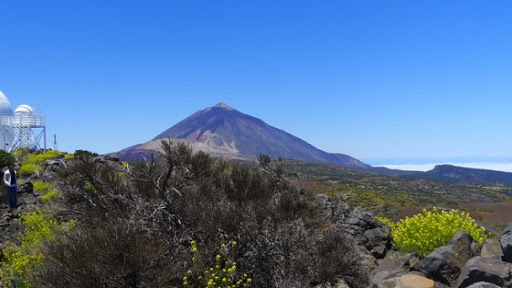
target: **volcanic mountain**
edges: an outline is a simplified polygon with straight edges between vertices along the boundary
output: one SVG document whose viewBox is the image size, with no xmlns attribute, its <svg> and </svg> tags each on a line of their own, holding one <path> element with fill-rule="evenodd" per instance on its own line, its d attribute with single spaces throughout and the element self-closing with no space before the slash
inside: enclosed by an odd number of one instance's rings
<svg viewBox="0 0 512 288">
<path fill-rule="evenodd" d="M 130 147 L 116 153 L 121 159 L 131 161 L 141 159 L 148 151 L 159 149 L 161 139 L 171 138 L 177 142 L 186 142 L 196 151 L 205 151 L 212 155 L 221 157 L 225 159 L 239 159 L 252 160 L 262 153 L 274 158 L 280 157 L 286 159 L 292 159 L 306 162 L 332 164 L 356 170 L 369 170 L 370 166 L 348 155 L 327 153 L 296 137 L 284 131 L 269 125 L 260 119 L 244 114 L 230 107 L 224 103 L 220 103 L 215 106 L 197 112 L 156 136 L 155 138 L 148 142 Z"/>
<path fill-rule="evenodd" d="M 275 127 L 271 126 L 259 119 L 242 113 L 223 103 L 219 103 L 215 106 L 197 112 L 156 136 L 155 138 L 147 142 L 129 147 L 111 155 L 120 157 L 124 161 L 135 161 L 148 158 L 150 151 L 160 150 L 161 140 L 171 138 L 173 142 L 187 143 L 194 151 L 203 151 L 213 156 L 220 157 L 227 160 L 254 160 L 259 154 L 266 154 L 273 158 L 278 157 L 312 163 L 335 165 L 366 173 L 378 174 L 397 177 L 438 181 L 453 184 L 482 183 L 512 185 L 512 173 L 488 170 L 465 168 L 448 165 L 439 165 L 427 172 L 395 170 L 382 167 L 373 167 L 347 155 L 324 152 L 301 139 Z"/>
</svg>

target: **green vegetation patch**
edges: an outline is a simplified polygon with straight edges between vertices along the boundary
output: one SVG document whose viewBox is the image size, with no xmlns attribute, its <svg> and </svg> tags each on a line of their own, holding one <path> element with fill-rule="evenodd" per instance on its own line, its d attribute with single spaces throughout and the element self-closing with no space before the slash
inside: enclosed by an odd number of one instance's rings
<svg viewBox="0 0 512 288">
<path fill-rule="evenodd" d="M 41 196 L 41 200 L 43 203 L 54 202 L 58 200 L 59 195 L 57 190 L 55 189 L 50 189 L 42 194 Z"/>
<path fill-rule="evenodd" d="M 30 176 L 35 174 L 37 170 L 38 173 L 39 172 L 43 171 L 43 167 L 39 165 L 35 164 L 23 164 L 19 170 L 18 173 L 22 176 Z"/>
<path fill-rule="evenodd" d="M 16 160 L 13 154 L 10 153 L 3 150 L 0 150 L 0 168 L 3 167 L 10 165 L 15 163 Z"/>
<path fill-rule="evenodd" d="M 42 180 L 37 180 L 33 181 L 33 190 L 36 192 L 45 192 L 50 189 L 51 185 L 51 183 L 45 182 Z"/>
<path fill-rule="evenodd" d="M 446 245 L 451 238 L 461 231 L 467 231 L 478 243 L 482 243 L 487 237 L 487 233 L 483 227 L 479 227 L 471 217 L 467 213 L 456 210 L 446 211 L 439 211 L 435 208 L 431 211 L 424 209 L 422 213 L 414 215 L 413 217 L 400 220 L 396 223 L 391 222 L 390 220 L 382 217 L 376 217 L 391 227 L 394 245 L 401 251 L 406 253 L 417 251 L 422 257 L 427 255 L 439 247 Z"/>
<path fill-rule="evenodd" d="M 41 210 L 37 210 L 21 216 L 21 222 L 24 229 L 25 233 L 18 236 L 19 245 L 11 242 L 6 243 L 2 250 L 5 257 L 0 268 L 0 278 L 3 283 L 10 283 L 14 287 L 33 287 L 29 275 L 38 267 L 44 264 L 44 257 L 41 248 L 44 242 L 55 239 L 57 230 L 66 227 L 66 229 L 70 228 L 72 225 L 65 224 L 64 226 L 59 225 L 56 219 L 52 217 L 50 213 Z"/>
<path fill-rule="evenodd" d="M 20 159 L 23 164 L 36 164 L 38 165 L 42 163 L 47 160 L 60 157 L 63 153 L 59 151 L 55 150 L 49 150 L 42 153 L 28 153 L 25 151 L 19 151 L 15 152 L 15 155 Z"/>
<path fill-rule="evenodd" d="M 59 195 L 57 189 L 50 189 L 52 185 L 50 184 L 52 183 L 45 182 L 41 180 L 35 180 L 33 183 L 35 192 L 42 192 L 41 197 L 41 201 L 44 203 L 57 201 Z"/>
<path fill-rule="evenodd" d="M 98 153 L 86 150 L 76 150 L 74 154 L 75 157 L 95 157 L 100 155 Z"/>
</svg>

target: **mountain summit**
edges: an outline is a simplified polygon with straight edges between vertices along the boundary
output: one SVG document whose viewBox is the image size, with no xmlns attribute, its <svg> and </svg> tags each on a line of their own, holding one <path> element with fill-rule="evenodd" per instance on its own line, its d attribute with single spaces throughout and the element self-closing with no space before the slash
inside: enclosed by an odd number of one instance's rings
<svg viewBox="0 0 512 288">
<path fill-rule="evenodd" d="M 213 107 L 228 109 L 226 110 L 235 110 L 229 106 L 225 103 L 223 102 L 219 102 L 218 104 Z"/>
<path fill-rule="evenodd" d="M 316 148 L 303 140 L 284 131 L 269 125 L 260 119 L 244 114 L 222 102 L 214 106 L 197 112 L 161 133 L 149 142 L 127 148 L 117 153 L 123 160 L 135 160 L 149 150 L 158 149 L 160 140 L 170 138 L 190 144 L 196 151 L 200 150 L 218 156 L 229 159 L 243 159 L 250 160 L 254 159 L 260 154 L 266 154 L 273 158 L 278 157 L 308 162 L 333 164 L 357 170 L 366 170 L 372 167 L 352 157 L 342 154 L 331 154 Z"/>
</svg>

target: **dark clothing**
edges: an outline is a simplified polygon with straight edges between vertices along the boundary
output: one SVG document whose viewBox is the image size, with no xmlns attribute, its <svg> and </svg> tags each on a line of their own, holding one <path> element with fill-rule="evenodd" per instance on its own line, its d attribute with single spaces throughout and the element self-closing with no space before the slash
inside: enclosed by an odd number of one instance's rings
<svg viewBox="0 0 512 288">
<path fill-rule="evenodd" d="M 17 205 L 17 186 L 18 185 L 14 184 L 9 187 L 7 187 L 8 196 L 8 200 L 10 208 L 11 209 L 15 209 Z"/>
<path fill-rule="evenodd" d="M 4 182 L 5 186 L 7 186 L 8 199 L 9 205 L 11 209 L 15 209 L 17 205 L 17 184 L 16 173 L 14 169 L 10 168 L 11 169 L 7 169 L 4 173 Z"/>
<path fill-rule="evenodd" d="M 9 171 L 11 176 L 10 183 L 12 187 L 13 184 L 17 184 L 16 179 L 16 174 L 14 170 L 10 171 L 12 170 Z"/>
</svg>

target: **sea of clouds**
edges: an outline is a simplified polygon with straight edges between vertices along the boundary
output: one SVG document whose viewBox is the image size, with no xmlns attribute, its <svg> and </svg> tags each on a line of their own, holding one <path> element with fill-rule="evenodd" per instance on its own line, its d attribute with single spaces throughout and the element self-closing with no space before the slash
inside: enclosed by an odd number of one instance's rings
<svg viewBox="0 0 512 288">
<path fill-rule="evenodd" d="M 415 171 L 425 171 L 432 170 L 437 165 L 448 164 L 462 167 L 471 168 L 484 169 L 508 172 L 512 172 L 512 156 L 488 156 L 486 157 L 442 157 L 420 158 L 399 158 L 377 159 L 368 159 L 364 162 L 376 167 L 386 167 L 392 169 Z"/>
</svg>

